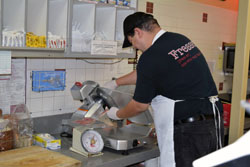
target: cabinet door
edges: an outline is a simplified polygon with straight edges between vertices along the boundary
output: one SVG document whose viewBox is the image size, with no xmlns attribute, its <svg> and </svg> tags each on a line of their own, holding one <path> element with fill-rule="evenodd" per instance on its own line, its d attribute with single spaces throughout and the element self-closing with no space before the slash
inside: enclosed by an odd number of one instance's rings
<svg viewBox="0 0 250 167">
<path fill-rule="evenodd" d="M 3 0 L 2 3 L 2 17 L 3 21 L 2 30 L 2 46 L 7 47 L 24 47 L 25 45 L 25 33 L 26 29 L 25 24 L 25 18 L 26 14 L 25 13 L 26 5 L 26 1 L 24 0 L 17 0 L 19 1 L 13 0 Z"/>
<path fill-rule="evenodd" d="M 48 28 L 47 26 L 48 32 L 48 41 L 47 43 L 49 48 L 65 48 L 67 44 L 67 38 L 66 40 L 67 35 L 68 15 L 68 9 L 69 5 L 68 0 L 48 0 Z M 51 47 L 50 39 L 54 41 Z"/>
<path fill-rule="evenodd" d="M 121 53 L 134 54 L 132 47 L 127 48 L 123 49 L 122 46 L 124 40 L 123 23 L 123 22 L 127 16 L 135 12 L 135 10 L 131 9 L 117 8 L 116 18 L 115 39 L 117 42 L 117 52 L 118 54 Z"/>
<path fill-rule="evenodd" d="M 116 31 L 115 36 L 115 40 L 118 41 L 123 41 L 124 39 L 123 26 L 123 22 L 127 16 L 135 12 L 134 10 L 130 10 L 121 8 L 117 8 L 116 18 L 116 22 L 115 31 L 116 29 L 115 33 Z"/>
<path fill-rule="evenodd" d="M 101 38 L 101 40 L 115 40 L 115 24 L 116 12 L 116 8 L 112 6 L 101 5 L 97 5 L 96 7 L 96 11 L 95 28 L 95 38 Z"/>
<path fill-rule="evenodd" d="M 27 0 L 27 26 L 26 31 L 34 33 L 34 35 L 42 36 L 46 36 L 47 20 L 47 0 Z"/>
<path fill-rule="evenodd" d="M 2 6 L 3 12 L 3 29 L 14 30 L 21 31 L 25 31 L 25 0 L 3 0 L 3 8 Z"/>
<path fill-rule="evenodd" d="M 94 29 L 95 21 L 94 23 L 95 17 L 95 4 L 80 2 L 76 2 L 74 3 L 73 4 L 72 15 L 71 32 L 72 42 L 72 46 L 71 51 L 74 52 L 90 52 L 90 46 L 94 33 Z"/>
</svg>

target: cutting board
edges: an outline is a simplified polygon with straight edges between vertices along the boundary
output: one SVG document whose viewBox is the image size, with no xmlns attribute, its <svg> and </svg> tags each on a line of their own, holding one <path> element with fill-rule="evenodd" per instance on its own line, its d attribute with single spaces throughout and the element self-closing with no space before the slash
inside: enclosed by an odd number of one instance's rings
<svg viewBox="0 0 250 167">
<path fill-rule="evenodd" d="M 26 147 L 7 151 L 1 152 L 0 153 L 0 167 L 79 167 L 81 166 L 81 162 L 70 157 L 64 155 L 60 153 L 48 150 L 44 148 L 37 146 L 29 146 L 31 147 Z"/>
</svg>

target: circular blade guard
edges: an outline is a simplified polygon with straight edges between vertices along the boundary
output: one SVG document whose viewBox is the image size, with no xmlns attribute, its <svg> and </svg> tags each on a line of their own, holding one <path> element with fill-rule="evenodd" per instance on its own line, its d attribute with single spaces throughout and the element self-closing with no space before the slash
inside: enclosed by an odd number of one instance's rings
<svg viewBox="0 0 250 167">
<path fill-rule="evenodd" d="M 129 102 L 132 98 L 132 95 L 128 93 L 121 92 L 116 90 L 111 90 L 106 88 L 100 87 L 98 87 L 97 90 L 98 94 L 101 96 L 105 103 L 109 108 L 115 106 L 113 107 L 121 108 L 125 107 Z M 153 123 L 153 120 L 151 114 L 149 110 L 147 110 L 136 116 L 127 119 L 130 121 L 134 123 L 145 125 L 149 125 Z"/>
</svg>

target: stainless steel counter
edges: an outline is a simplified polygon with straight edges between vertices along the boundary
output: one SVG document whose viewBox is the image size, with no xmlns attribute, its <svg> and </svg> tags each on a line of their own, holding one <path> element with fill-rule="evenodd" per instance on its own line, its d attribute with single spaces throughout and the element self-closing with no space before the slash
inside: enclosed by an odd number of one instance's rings
<svg viewBox="0 0 250 167">
<path fill-rule="evenodd" d="M 155 139 L 153 139 L 149 138 L 146 145 L 142 147 L 136 148 L 128 151 L 128 155 L 124 155 L 123 156 L 122 151 L 116 151 L 108 148 L 104 148 L 103 153 L 103 155 L 95 157 L 90 157 L 88 158 L 84 156 L 71 151 L 69 149 L 72 145 L 72 139 L 70 138 L 63 137 L 61 138 L 60 135 L 52 135 L 54 136 L 61 139 L 61 149 L 57 150 L 56 151 L 76 159 L 82 161 L 82 167 L 111 167 L 109 166 L 116 167 L 123 167 L 141 162 L 150 159 L 157 157 L 160 155 L 159 151 L 158 146 L 155 145 Z"/>
</svg>

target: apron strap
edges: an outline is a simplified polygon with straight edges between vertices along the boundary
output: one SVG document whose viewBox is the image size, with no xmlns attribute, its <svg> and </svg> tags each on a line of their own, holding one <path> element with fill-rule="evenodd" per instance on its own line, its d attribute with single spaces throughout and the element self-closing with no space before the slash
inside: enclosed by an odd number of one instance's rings
<svg viewBox="0 0 250 167">
<path fill-rule="evenodd" d="M 218 96 L 210 96 L 209 99 L 212 104 L 214 118 L 216 131 L 217 145 L 217 149 L 223 148 L 222 147 L 222 145 L 221 140 L 222 142 L 221 138 L 222 140 L 221 131 L 221 119 L 220 112 L 216 104 L 217 101 L 219 101 Z M 217 121 L 218 118 L 218 123 Z M 216 117 L 217 115 L 217 119 Z"/>
</svg>

